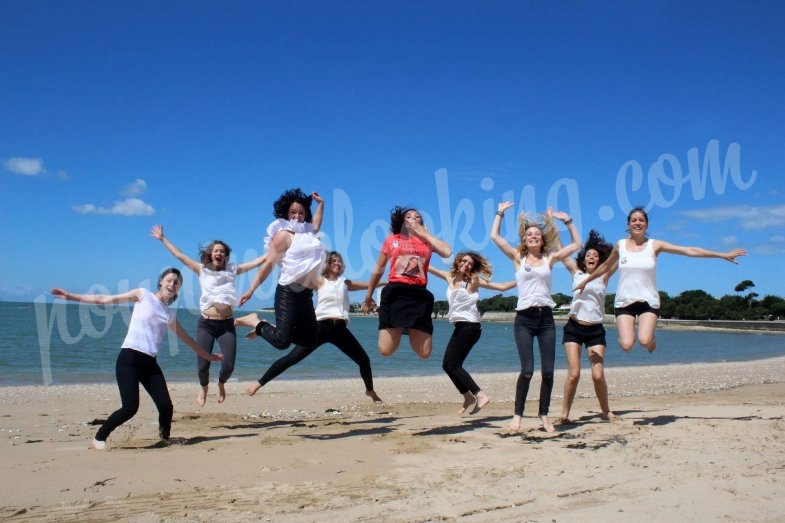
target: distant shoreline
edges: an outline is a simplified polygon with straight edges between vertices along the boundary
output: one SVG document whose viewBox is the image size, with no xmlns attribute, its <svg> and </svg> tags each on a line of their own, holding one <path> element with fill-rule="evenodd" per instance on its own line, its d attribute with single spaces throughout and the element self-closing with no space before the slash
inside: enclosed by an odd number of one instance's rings
<svg viewBox="0 0 785 523">
<path fill-rule="evenodd" d="M 785 321 L 780 320 L 772 321 L 751 321 L 743 320 L 739 321 L 727 320 L 691 320 L 669 319 L 658 319 L 657 328 L 665 330 L 700 331 L 728 332 L 741 331 L 754 331 L 763 333 L 778 334 L 785 334 Z M 482 315 L 482 321 L 497 323 L 513 323 L 516 312 L 487 312 Z M 606 314 L 604 323 L 605 327 L 615 327 L 615 316 Z M 567 320 L 567 315 L 558 315 L 553 318 L 558 325 L 563 325 Z M 350 313 L 350 316 L 356 317 L 369 316 L 362 313 Z M 446 321 L 446 317 L 441 317 L 437 319 Z"/>
</svg>

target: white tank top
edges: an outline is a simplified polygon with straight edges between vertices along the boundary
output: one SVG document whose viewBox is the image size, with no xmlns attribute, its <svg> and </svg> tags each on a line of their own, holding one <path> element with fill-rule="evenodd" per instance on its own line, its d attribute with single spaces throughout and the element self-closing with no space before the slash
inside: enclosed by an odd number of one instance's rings
<svg viewBox="0 0 785 523">
<path fill-rule="evenodd" d="M 615 307 L 625 307 L 636 302 L 646 301 L 651 308 L 660 308 L 660 301 L 656 283 L 656 257 L 653 250 L 653 239 L 648 239 L 642 251 L 638 252 L 631 252 L 626 249 L 626 239 L 618 241 L 619 263 L 619 279 L 615 299 Z"/>
<path fill-rule="evenodd" d="M 343 319 L 349 322 L 349 301 L 348 290 L 346 286 L 346 279 L 342 276 L 333 281 L 324 278 L 322 285 L 317 292 L 316 320 L 331 319 Z"/>
<path fill-rule="evenodd" d="M 466 322 L 479 323 L 481 320 L 479 311 L 477 307 L 479 296 L 477 292 L 471 293 L 467 291 L 465 281 L 462 287 L 451 289 L 448 288 L 446 293 L 449 307 L 448 314 L 448 320 L 452 323 L 462 321 Z"/>
<path fill-rule="evenodd" d="M 606 286 L 602 278 L 597 278 L 587 284 L 583 291 L 574 293 L 573 301 L 569 315 L 579 321 L 593 324 L 602 323 L 604 319 L 605 301 L 605 296 Z M 585 280 L 589 275 L 579 271 L 573 275 L 573 288 Z"/>
<path fill-rule="evenodd" d="M 524 259 L 515 275 L 516 279 L 518 295 L 518 299 L 516 310 L 523 310 L 530 307 L 537 306 L 542 306 L 555 307 L 555 302 L 551 299 L 552 271 L 550 265 L 550 256 L 545 256 L 541 265 L 534 267 L 527 265 Z"/>
<path fill-rule="evenodd" d="M 142 299 L 134 305 L 127 334 L 121 347 L 132 349 L 156 357 L 168 326 L 176 318 L 176 311 L 172 308 L 168 307 L 156 296 L 146 289 L 140 288 Z"/>
<path fill-rule="evenodd" d="M 220 271 L 214 271 L 209 269 L 202 265 L 199 274 L 199 282 L 201 290 L 200 305 L 200 310 L 204 312 L 215 304 L 224 304 L 232 307 L 236 306 L 237 301 L 236 292 L 236 285 L 237 265 L 233 263 L 227 263 L 225 269 Z"/>
</svg>

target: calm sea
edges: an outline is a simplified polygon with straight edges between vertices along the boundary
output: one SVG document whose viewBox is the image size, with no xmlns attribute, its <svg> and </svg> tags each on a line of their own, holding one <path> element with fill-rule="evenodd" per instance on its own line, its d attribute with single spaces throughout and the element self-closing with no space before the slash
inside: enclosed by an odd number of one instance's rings
<svg viewBox="0 0 785 523">
<path fill-rule="evenodd" d="M 28 385 L 82 383 L 113 383 L 116 357 L 125 336 L 131 309 L 127 307 L 102 307 L 60 303 L 55 304 L 0 302 L 0 365 L 3 370 L 0 385 Z M 615 345 L 616 331 L 608 329 L 609 350 L 606 355 L 606 364 L 613 367 L 704 362 L 745 361 L 785 355 L 785 335 L 748 332 L 732 333 L 657 331 L 658 347 L 653 355 L 638 346 L 630 353 L 624 353 Z M 376 317 L 353 317 L 349 327 L 366 349 L 371 359 L 375 376 L 437 375 L 442 373 L 441 364 L 444 348 L 453 329 L 447 321 L 435 321 L 433 354 L 429 360 L 422 361 L 409 349 L 406 337 L 396 354 L 389 358 L 382 358 L 376 349 L 377 321 Z M 513 340 L 512 325 L 503 323 L 484 323 L 482 336 L 465 363 L 470 372 L 516 372 L 520 367 Z M 277 379 L 315 379 L 359 377 L 355 364 L 332 345 L 324 345 L 305 360 Z M 248 381 L 258 379 L 273 361 L 285 353 L 258 339 L 246 342 L 243 329 L 238 335 L 238 356 L 233 379 Z M 159 362 L 170 382 L 190 382 L 196 379 L 196 357 L 186 345 L 174 343 L 173 333 L 159 354 Z M 177 318 L 190 334 L 195 335 L 197 312 L 180 308 Z M 557 327 L 556 369 L 566 369 L 566 361 L 561 348 L 561 327 Z M 260 313 L 262 317 L 272 318 L 270 314 Z M 210 379 L 215 380 L 218 373 L 213 372 Z M 535 351 L 537 368 L 540 357 Z"/>
</svg>

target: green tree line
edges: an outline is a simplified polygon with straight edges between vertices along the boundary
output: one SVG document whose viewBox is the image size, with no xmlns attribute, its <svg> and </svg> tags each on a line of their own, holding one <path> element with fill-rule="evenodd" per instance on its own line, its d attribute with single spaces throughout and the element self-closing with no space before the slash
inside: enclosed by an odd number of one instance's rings
<svg viewBox="0 0 785 523">
<path fill-rule="evenodd" d="M 768 294 L 761 299 L 753 290 L 755 286 L 751 280 L 743 280 L 734 289 L 736 295 L 725 295 L 720 298 L 716 298 L 702 290 L 687 290 L 673 297 L 665 292 L 659 292 L 661 302 L 660 317 L 668 319 L 715 320 L 766 320 L 785 319 L 785 298 Z M 514 312 L 517 302 L 517 296 L 504 296 L 499 294 L 491 297 L 479 300 L 478 307 L 481 313 L 490 312 Z M 448 310 L 447 300 L 441 300 L 434 303 L 434 316 L 441 317 L 445 316 Z M 565 304 L 570 304 L 573 297 L 560 293 L 551 296 L 558 307 Z M 614 294 L 606 294 L 605 310 L 607 314 L 613 314 Z"/>
</svg>

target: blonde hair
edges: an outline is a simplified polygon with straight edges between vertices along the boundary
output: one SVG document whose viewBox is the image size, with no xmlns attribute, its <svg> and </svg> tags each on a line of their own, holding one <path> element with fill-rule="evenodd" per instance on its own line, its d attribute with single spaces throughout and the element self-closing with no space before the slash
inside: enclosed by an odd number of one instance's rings
<svg viewBox="0 0 785 523">
<path fill-rule="evenodd" d="M 526 230 L 532 227 L 536 227 L 540 229 L 542 237 L 542 246 L 541 251 L 543 255 L 547 255 L 559 249 L 561 245 L 558 229 L 552 217 L 547 215 L 536 214 L 531 215 L 522 210 L 518 217 L 519 244 L 518 249 L 519 254 L 523 259 L 528 253 L 528 248 L 525 241 Z"/>
<path fill-rule="evenodd" d="M 489 261 L 482 255 L 474 251 L 461 251 L 454 257 L 452 266 L 450 270 L 451 277 L 455 278 L 458 273 L 458 266 L 460 262 L 465 256 L 469 256 L 473 262 L 473 267 L 469 278 L 473 279 L 479 276 L 486 280 L 490 280 L 492 273 L 492 267 Z"/>
</svg>

